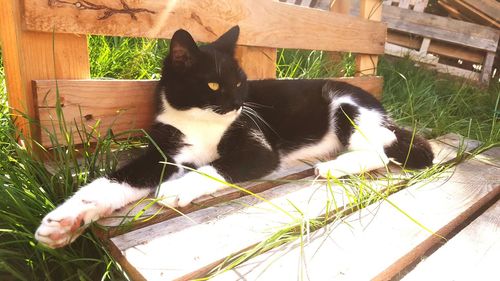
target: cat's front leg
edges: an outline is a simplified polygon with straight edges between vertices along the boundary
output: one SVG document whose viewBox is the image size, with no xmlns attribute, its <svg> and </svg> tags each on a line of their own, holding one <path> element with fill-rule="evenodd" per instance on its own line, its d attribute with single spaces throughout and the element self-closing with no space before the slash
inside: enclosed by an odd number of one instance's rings
<svg viewBox="0 0 500 281">
<path fill-rule="evenodd" d="M 135 188 L 126 183 L 119 183 L 103 177 L 96 180 L 87 185 L 82 187 L 70 198 L 54 210 L 45 216 L 35 234 L 35 238 L 43 244 L 51 248 L 56 248 L 64 246 L 74 241 L 86 228 L 90 223 L 108 215 L 113 211 L 120 208 L 133 201 L 138 200 L 146 196 L 150 193 L 151 189 L 145 188 Z"/>
<path fill-rule="evenodd" d="M 212 166 L 205 166 L 193 171 L 189 172 L 177 179 L 168 181 L 161 184 L 158 194 L 158 198 L 161 198 L 160 203 L 170 207 L 184 207 L 196 199 L 204 195 L 211 194 L 227 186 L 227 181 L 225 177 Z"/>
<path fill-rule="evenodd" d="M 175 166 L 163 164 L 164 158 L 155 149 L 150 149 L 144 154 L 110 175 L 95 180 L 79 189 L 75 194 L 54 210 L 45 216 L 35 234 L 37 240 L 48 247 L 55 248 L 64 246 L 74 241 L 86 228 L 90 223 L 108 215 L 115 210 L 121 208 L 130 203 L 146 196 L 160 183 L 162 173 L 166 180 L 178 170 Z"/>
<path fill-rule="evenodd" d="M 266 142 L 264 144 L 262 138 L 254 138 L 255 133 L 244 131 L 232 132 L 230 136 L 222 141 L 219 147 L 220 158 L 207 165 L 187 173 L 179 179 L 165 182 L 161 185 L 158 194 L 161 203 L 170 207 L 184 207 L 201 196 L 211 194 L 227 186 L 227 183 L 236 183 L 260 178 L 274 171 L 277 167 L 279 163 L 279 157 Z"/>
</svg>

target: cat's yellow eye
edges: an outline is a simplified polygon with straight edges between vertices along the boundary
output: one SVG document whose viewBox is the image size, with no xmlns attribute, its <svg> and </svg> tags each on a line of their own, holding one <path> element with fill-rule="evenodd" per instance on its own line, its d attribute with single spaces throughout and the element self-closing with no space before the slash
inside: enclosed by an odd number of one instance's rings
<svg viewBox="0 0 500 281">
<path fill-rule="evenodd" d="M 217 91 L 219 88 L 219 84 L 215 82 L 210 82 L 207 84 L 210 89 L 214 91 Z"/>
<path fill-rule="evenodd" d="M 238 82 L 236 86 L 236 87 L 240 87 L 241 86 L 241 82 Z"/>
</svg>

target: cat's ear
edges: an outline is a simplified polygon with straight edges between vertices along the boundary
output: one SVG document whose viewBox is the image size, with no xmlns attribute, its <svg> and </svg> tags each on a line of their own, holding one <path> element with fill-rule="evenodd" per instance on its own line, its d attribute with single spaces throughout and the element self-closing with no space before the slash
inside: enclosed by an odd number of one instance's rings
<svg viewBox="0 0 500 281">
<path fill-rule="evenodd" d="M 234 52 L 239 35 L 240 29 L 238 25 L 236 25 L 230 29 L 222 35 L 215 41 L 212 43 L 214 47 L 218 49 L 231 55 L 234 55 Z"/>
<path fill-rule="evenodd" d="M 171 40 L 170 45 L 170 49 L 168 58 L 173 67 L 180 71 L 184 71 L 194 65 L 198 57 L 199 51 L 198 47 L 192 36 L 186 31 L 182 29 L 178 29 L 174 34 Z"/>
</svg>

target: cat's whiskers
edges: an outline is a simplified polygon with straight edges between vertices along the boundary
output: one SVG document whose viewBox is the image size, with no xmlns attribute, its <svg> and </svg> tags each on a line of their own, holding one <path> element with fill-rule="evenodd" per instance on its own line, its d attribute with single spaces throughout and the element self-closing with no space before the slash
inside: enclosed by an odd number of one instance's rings
<svg viewBox="0 0 500 281">
<path fill-rule="evenodd" d="M 242 114 L 246 116 L 256 125 L 259 130 L 259 131 L 263 133 L 263 132 L 259 125 L 258 124 L 258 123 L 249 112 L 245 110 L 245 107 L 242 111 Z"/>
<path fill-rule="evenodd" d="M 277 135 L 279 135 L 270 125 L 270 124 L 261 117 L 254 109 L 249 106 L 243 106 L 243 108 L 242 113 L 246 113 L 245 115 L 251 119 L 256 125 L 262 133 L 264 133 L 258 124 L 258 123 L 262 123 Z"/>
<path fill-rule="evenodd" d="M 268 108 L 272 109 L 273 107 L 274 106 L 265 105 L 257 103 L 251 102 L 244 102 L 243 104 L 248 107 L 251 108 L 252 106 L 256 108 Z"/>
<path fill-rule="evenodd" d="M 217 55 L 215 52 L 214 54 L 215 70 L 218 76 L 222 76 L 221 73 L 221 68 L 219 62 L 218 64 Z"/>
</svg>

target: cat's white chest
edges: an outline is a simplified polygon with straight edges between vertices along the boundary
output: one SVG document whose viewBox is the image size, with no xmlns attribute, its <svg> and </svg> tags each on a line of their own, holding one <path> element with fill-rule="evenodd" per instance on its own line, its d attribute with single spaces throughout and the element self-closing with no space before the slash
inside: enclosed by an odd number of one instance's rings
<svg viewBox="0 0 500 281">
<path fill-rule="evenodd" d="M 169 105 L 167 101 L 163 99 L 163 112 L 157 116 L 156 121 L 175 127 L 182 132 L 184 136 L 183 141 L 186 145 L 182 147 L 177 155 L 172 155 L 176 163 L 192 163 L 198 166 L 202 166 L 219 158 L 217 147 L 221 139 L 225 132 L 238 115 L 236 111 L 221 115 L 207 109 L 193 108 L 186 110 L 178 110 Z"/>
</svg>

